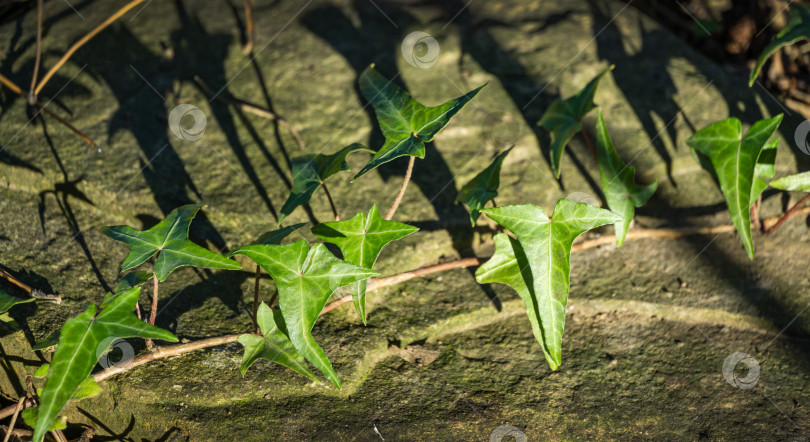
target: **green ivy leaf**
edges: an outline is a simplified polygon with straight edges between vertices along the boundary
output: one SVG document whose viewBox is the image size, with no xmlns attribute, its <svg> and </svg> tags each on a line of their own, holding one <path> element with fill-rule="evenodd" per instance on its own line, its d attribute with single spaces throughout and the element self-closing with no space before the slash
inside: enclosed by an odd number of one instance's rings
<svg viewBox="0 0 810 442">
<path fill-rule="evenodd" d="M 402 223 L 385 220 L 379 213 L 377 205 L 373 205 L 367 216 L 363 213 L 359 213 L 349 220 L 322 223 L 312 228 L 313 234 L 327 242 L 337 245 L 346 261 L 364 268 L 371 269 L 383 248 L 389 243 L 416 232 L 418 228 Z M 351 291 L 356 309 L 365 325 L 366 321 L 365 298 L 366 294 L 367 280 L 364 279 L 351 284 Z"/>
<path fill-rule="evenodd" d="M 260 303 L 257 313 L 257 321 L 262 335 L 252 334 L 244 334 L 239 337 L 238 342 L 244 346 L 244 353 L 240 369 L 243 376 L 251 365 L 259 359 L 263 359 L 280 364 L 292 370 L 317 382 L 317 378 L 308 368 L 305 360 L 295 348 L 285 333 L 286 329 L 280 310 L 273 311 L 264 303 Z"/>
<path fill-rule="evenodd" d="M 788 191 L 795 191 L 810 192 L 810 172 L 804 172 L 784 177 L 775 180 L 770 183 L 770 186 L 777 189 Z"/>
<path fill-rule="evenodd" d="M 335 385 L 340 389 L 340 382 L 330 362 L 311 334 L 311 330 L 329 298 L 336 289 L 345 285 L 377 275 L 377 272 L 348 263 L 333 256 L 322 243 L 315 244 L 311 249 L 305 240 L 301 240 L 287 245 L 250 245 L 242 247 L 232 253 L 247 256 L 261 266 L 274 279 L 279 293 L 278 300 L 284 320 L 288 330 L 288 336 L 296 349 L 313 365 L 321 371 Z"/>
<path fill-rule="evenodd" d="M 502 164 L 507 154 L 512 150 L 513 146 L 496 156 L 492 163 L 485 169 L 462 187 L 456 199 L 456 203 L 460 202 L 466 204 L 470 210 L 470 218 L 473 228 L 480 215 L 480 212 L 487 202 L 498 196 L 499 178 Z"/>
<path fill-rule="evenodd" d="M 621 217 L 613 212 L 582 203 L 577 203 L 562 198 L 557 203 L 550 220 L 540 207 L 533 205 L 516 205 L 484 209 L 483 213 L 516 235 L 517 242 L 511 241 L 503 235 L 496 235 L 496 255 L 477 270 L 476 277 L 480 283 L 504 283 L 514 288 L 525 302 L 534 333 L 541 345 L 550 369 L 555 370 L 561 365 L 561 346 L 569 288 L 570 257 L 573 241 L 584 232 L 600 226 L 618 221 Z"/>
<path fill-rule="evenodd" d="M 373 152 L 360 144 L 355 143 L 345 147 L 333 154 L 321 154 L 298 157 L 291 160 L 293 184 L 291 191 L 281 210 L 278 222 L 279 224 L 299 206 L 307 204 L 318 187 L 327 179 L 340 172 L 350 170 L 345 158 L 351 153 L 360 150 Z"/>
<path fill-rule="evenodd" d="M 763 66 L 769 57 L 782 47 L 810 38 L 810 8 L 806 5 L 796 2 L 790 3 L 789 17 L 789 21 L 786 27 L 779 32 L 771 43 L 765 47 L 759 57 L 755 66 L 750 75 L 749 86 L 753 86 Z"/>
<path fill-rule="evenodd" d="M 16 305 L 35 301 L 35 298 L 20 298 L 6 294 L 4 291 L 0 290 L 0 314 L 4 314 Z"/>
<path fill-rule="evenodd" d="M 586 114 L 597 107 L 593 101 L 599 82 L 604 75 L 612 70 L 615 66 L 611 65 L 588 83 L 579 93 L 565 100 L 559 99 L 554 101 L 545 112 L 537 124 L 550 132 L 551 140 L 550 161 L 555 178 L 559 178 L 561 173 L 560 164 L 563 152 L 565 147 L 575 133 L 582 130 L 582 120 Z"/>
<path fill-rule="evenodd" d="M 45 338 L 37 342 L 33 345 L 32 350 L 37 351 L 41 351 L 53 347 L 57 345 L 60 334 L 60 332 L 56 331 Z"/>
<path fill-rule="evenodd" d="M 634 180 L 635 172 L 634 167 L 626 165 L 618 155 L 607 131 L 601 111 L 599 111 L 597 122 L 597 138 L 596 149 L 602 189 L 605 195 L 609 208 L 614 212 L 624 217 L 614 223 L 617 246 L 622 246 L 631 222 L 634 216 L 635 208 L 640 207 L 648 201 L 657 188 L 657 181 L 647 186 L 637 186 Z"/>
<path fill-rule="evenodd" d="M 386 79 L 377 72 L 372 64 L 360 75 L 359 82 L 361 92 L 375 110 L 380 127 L 385 139 L 385 143 L 362 170 L 354 177 L 352 181 L 385 163 L 403 156 L 413 156 L 424 159 L 425 151 L 424 142 L 430 142 L 468 102 L 474 98 L 486 84 L 462 96 L 435 107 L 427 107 L 416 101 L 405 91 Z"/>
<path fill-rule="evenodd" d="M 122 278 L 114 290 L 116 294 L 144 284 L 152 277 L 152 273 L 140 270 L 136 270 L 125 275 Z M 103 309 L 106 305 L 103 301 L 101 305 Z"/>
<path fill-rule="evenodd" d="M 140 293 L 140 288 L 134 288 L 123 293 L 97 314 L 95 305 L 90 304 L 84 312 L 66 322 L 62 328 L 58 345 L 51 361 L 50 369 L 42 393 L 33 439 L 37 442 L 41 442 L 60 411 L 90 374 L 99 357 L 115 339 L 135 337 L 158 339 L 174 342 L 178 339 L 171 333 L 138 320 L 133 313 Z"/>
<path fill-rule="evenodd" d="M 782 119 L 782 113 L 774 117 L 756 122 L 743 136 L 741 121 L 735 117 L 713 123 L 694 134 L 686 141 L 688 145 L 707 158 L 710 162 L 728 206 L 732 221 L 751 260 L 754 255 L 754 247 L 750 229 L 750 214 L 749 209 L 752 203 L 752 194 L 757 193 L 758 187 L 755 176 L 762 152 L 774 145 L 768 142 L 775 132 Z M 767 164 L 759 167 L 760 172 L 768 168 Z"/>
<path fill-rule="evenodd" d="M 772 178 L 775 174 L 775 162 L 779 140 L 777 137 L 766 144 L 759 156 L 755 169 L 755 177 L 752 186 L 752 190 L 749 202 L 749 207 L 754 205 L 759 197 L 769 185 L 766 180 Z"/>
<path fill-rule="evenodd" d="M 266 232 L 259 236 L 258 240 L 253 244 L 280 244 L 280 242 L 290 234 L 301 227 L 307 224 L 305 223 L 299 223 L 293 225 L 287 226 L 274 230 Z"/>
<path fill-rule="evenodd" d="M 102 227 L 102 232 L 113 239 L 123 242 L 130 248 L 130 253 L 122 264 L 121 271 L 129 270 L 143 263 L 159 252 L 154 268 L 159 281 L 164 281 L 169 274 L 175 269 L 182 266 L 193 266 L 207 268 L 238 270 L 242 267 L 236 262 L 204 248 L 190 241 L 188 235 L 190 224 L 195 215 L 205 205 L 199 204 L 190 204 L 176 208 L 163 220 L 155 226 L 145 231 L 140 231 L 128 226 L 122 226 Z"/>
</svg>

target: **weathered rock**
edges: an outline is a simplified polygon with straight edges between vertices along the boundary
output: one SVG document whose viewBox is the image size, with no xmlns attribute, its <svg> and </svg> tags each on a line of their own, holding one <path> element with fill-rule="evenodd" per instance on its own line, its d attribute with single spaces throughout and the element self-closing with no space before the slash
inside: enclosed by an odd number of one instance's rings
<svg viewBox="0 0 810 442">
<path fill-rule="evenodd" d="M 384 275 L 458 257 L 491 253 L 491 231 L 482 224 L 471 230 L 463 207 L 453 204 L 456 190 L 479 171 L 482 162 L 512 142 L 517 146 L 504 163 L 498 204 L 536 203 L 550 210 L 557 199 L 578 191 L 597 196 L 598 172 L 581 137 L 575 137 L 562 161 L 562 185 L 553 179 L 547 160 L 548 137 L 534 124 L 555 97 L 573 94 L 610 63 L 617 67 L 602 83 L 596 97 L 621 156 L 635 165 L 642 181 L 660 180 L 659 192 L 636 217 L 642 226 L 728 223 L 721 193 L 691 157 L 684 142 L 694 129 L 734 114 L 747 124 L 781 110 L 762 89 L 747 89 L 745 75 L 726 72 L 628 6 L 593 1 L 539 2 L 512 0 L 481 2 L 443 1 L 433 5 L 339 0 L 330 2 L 259 2 L 256 11 L 257 45 L 254 59 L 241 53 L 239 18 L 227 2 L 152 2 L 105 31 L 75 55 L 45 90 L 72 111 L 71 122 L 101 144 L 107 157 L 90 151 L 72 134 L 46 117 L 48 140 L 40 123 L 28 123 L 23 101 L 6 94 L 0 121 L 0 217 L 0 263 L 30 284 L 62 294 L 64 304 L 19 308 L 25 331 L 0 338 L 7 377 L 0 385 L 5 398 L 18 396 L 23 385 L 13 379 L 34 370 L 41 359 L 26 347 L 104 295 L 103 285 L 114 286 L 127 250 L 100 234 L 98 226 L 126 223 L 142 229 L 185 201 L 207 202 L 206 219 L 195 222 L 191 236 L 213 248 L 234 249 L 272 227 L 289 188 L 287 158 L 301 153 L 285 129 L 257 116 L 238 113 L 206 97 L 193 80 L 197 74 L 211 90 L 267 106 L 266 91 L 275 110 L 301 132 L 310 152 L 331 152 L 353 141 L 381 145 L 372 117 L 356 88 L 357 73 L 372 61 L 426 104 L 436 104 L 488 81 L 489 85 L 429 147 L 396 218 L 422 226 L 422 231 L 387 248 L 377 267 Z M 769 237 L 756 236 L 756 260 L 749 262 L 736 235 L 698 236 L 675 241 L 644 240 L 575 254 L 572 260 L 572 289 L 561 370 L 550 372 L 532 335 L 520 300 L 507 288 L 478 286 L 469 271 L 459 270 L 369 294 L 369 327 L 363 327 L 350 307 L 328 314 L 314 332 L 344 382 L 344 391 L 307 383 L 304 378 L 262 361 L 239 377 L 240 346 L 232 345 L 149 364 L 105 382 L 105 393 L 68 409 L 71 421 L 95 426 L 99 435 L 151 440 L 178 435 L 196 440 L 350 439 L 485 440 L 496 427 L 514 424 L 532 440 L 584 438 L 801 438 L 808 432 L 808 331 L 807 227 L 797 218 Z M 157 323 L 189 339 L 247 330 L 252 284 L 249 265 L 244 273 L 177 271 L 161 286 L 162 306 Z M 349 173 L 329 183 L 343 216 L 391 203 L 407 163 L 401 160 L 350 185 Z M 60 2 L 46 2 L 45 69 L 51 66 L 70 44 L 119 5 L 97 2 L 76 5 L 85 21 Z M 0 71 L 27 87 L 33 61 L 33 13 L 0 29 L 0 44 L 6 53 Z M 169 112 L 179 103 L 193 103 L 207 115 L 208 129 L 199 141 L 179 140 L 166 129 Z M 442 48 L 437 63 L 427 70 L 410 66 L 401 54 L 402 37 L 417 29 L 433 35 Z M 758 359 L 762 372 L 754 389 L 739 389 L 726 383 L 721 368 L 726 357 L 741 350 Z M 783 124 L 777 174 L 788 174 L 805 162 L 792 143 L 795 112 Z M 412 365 L 389 351 L 389 341 L 441 352 L 429 366 Z M 329 220 L 329 205 L 319 190 L 311 204 L 314 219 Z M 768 193 L 762 213 L 776 215 L 784 203 Z M 300 208 L 287 222 L 312 221 Z M 359 154 L 349 159 L 355 171 L 366 158 Z M 503 310 L 497 312 L 488 296 L 496 296 Z"/>
</svg>

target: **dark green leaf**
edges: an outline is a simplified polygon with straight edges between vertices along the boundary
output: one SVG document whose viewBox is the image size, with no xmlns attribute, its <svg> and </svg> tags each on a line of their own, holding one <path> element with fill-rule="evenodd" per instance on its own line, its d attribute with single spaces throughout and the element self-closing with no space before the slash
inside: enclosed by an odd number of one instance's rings
<svg viewBox="0 0 810 442">
<path fill-rule="evenodd" d="M 510 148 L 496 156 L 491 164 L 469 182 L 463 186 L 458 195 L 455 201 L 464 203 L 469 207 L 472 226 L 475 226 L 476 220 L 479 218 L 481 209 L 498 195 L 499 179 L 502 164 L 507 154 L 511 151 L 513 147 Z"/>
<path fill-rule="evenodd" d="M 565 100 L 559 99 L 554 101 L 545 112 L 537 124 L 550 132 L 551 140 L 550 160 L 553 172 L 556 178 L 560 178 L 560 162 L 565 147 L 575 133 L 582 130 L 582 120 L 584 116 L 596 107 L 593 100 L 599 82 L 604 75 L 613 69 L 612 64 L 592 80 L 577 94 Z"/>
<path fill-rule="evenodd" d="M 418 228 L 405 224 L 386 220 L 380 216 L 377 206 L 373 205 L 368 215 L 359 213 L 349 220 L 322 223 L 312 229 L 313 234 L 326 241 L 338 246 L 347 262 L 366 268 L 372 268 L 382 249 L 389 243 L 416 232 Z M 367 281 L 364 279 L 351 284 L 351 290 L 354 304 L 364 323 L 366 323 L 365 300 Z"/>
<path fill-rule="evenodd" d="M 557 204 L 550 220 L 540 207 L 532 205 L 518 205 L 484 209 L 483 213 L 516 235 L 517 243 L 504 235 L 496 235 L 496 255 L 477 270 L 476 277 L 480 283 L 501 283 L 509 285 L 515 289 L 526 305 L 534 333 L 541 345 L 550 369 L 555 370 L 561 365 L 561 346 L 569 288 L 570 258 L 572 244 L 577 237 L 588 230 L 620 220 L 620 216 L 612 212 L 583 203 L 576 203 L 562 198 Z"/>
<path fill-rule="evenodd" d="M 240 369 L 243 376 L 251 365 L 259 359 L 263 359 L 280 364 L 315 381 L 319 380 L 307 367 L 305 359 L 301 356 L 283 330 L 286 330 L 283 317 L 279 310 L 273 311 L 264 303 L 260 303 L 257 313 L 257 321 L 262 335 L 250 334 L 241 335 L 237 340 L 244 346 L 244 353 Z"/>
<path fill-rule="evenodd" d="M 368 172 L 387 162 L 403 156 L 413 156 L 424 159 L 425 150 L 424 143 L 430 142 L 469 101 L 473 99 L 485 85 L 478 88 L 462 96 L 435 107 L 427 107 L 414 100 L 408 93 L 380 75 L 371 64 L 360 76 L 359 83 L 362 94 L 374 108 L 385 142 L 366 166 L 354 177 L 353 181 Z"/>
<path fill-rule="evenodd" d="M 321 371 L 334 384 L 340 388 L 340 382 L 330 362 L 311 334 L 311 330 L 330 296 L 339 287 L 377 275 L 377 272 L 348 263 L 333 256 L 322 243 L 316 244 L 310 249 L 306 241 L 301 240 L 294 243 L 285 245 L 251 245 L 242 247 L 233 253 L 249 257 L 269 273 L 276 283 L 279 294 L 278 301 L 288 332 L 288 336 L 296 349 L 313 365 Z"/>
<path fill-rule="evenodd" d="M 795 191 L 810 192 L 810 172 L 804 172 L 802 173 L 796 174 L 780 178 L 775 180 L 770 183 L 770 186 L 777 189 L 788 191 Z"/>
<path fill-rule="evenodd" d="M 35 301 L 35 298 L 20 298 L 9 295 L 0 289 L 0 314 L 3 314 L 7 312 L 16 305 Z"/>
<path fill-rule="evenodd" d="M 786 27 L 780 31 L 771 43 L 765 47 L 759 57 L 755 66 L 750 75 L 749 86 L 753 86 L 766 60 L 778 50 L 784 46 L 792 44 L 802 40 L 810 38 L 810 8 L 806 5 L 796 2 L 790 2 L 789 21 Z"/>
<path fill-rule="evenodd" d="M 42 391 L 37 424 L 34 433 L 34 441 L 41 442 L 45 434 L 56 419 L 60 411 L 82 383 L 90 374 L 98 359 L 115 339 L 120 338 L 139 337 L 177 342 L 177 338 L 171 333 L 138 320 L 133 313 L 140 293 L 140 288 L 134 288 L 123 293 L 97 314 L 95 305 L 91 305 L 82 313 L 66 322 L 62 328 L 58 346 L 53 356 L 45 385 Z"/>
<path fill-rule="evenodd" d="M 295 158 L 291 160 L 292 168 L 293 185 L 288 198 L 281 209 L 278 222 L 279 224 L 299 206 L 307 204 L 315 191 L 325 180 L 339 172 L 350 170 L 345 158 L 351 153 L 360 150 L 372 152 L 360 144 L 354 143 L 333 154 L 323 155 L 325 154 L 309 155 Z"/>
<path fill-rule="evenodd" d="M 181 266 L 190 266 L 221 269 L 237 270 L 242 267 L 236 262 L 204 248 L 190 241 L 188 235 L 190 224 L 195 215 L 204 205 L 198 204 L 192 204 L 179 207 L 174 210 L 163 220 L 155 226 L 145 231 L 139 231 L 128 226 L 121 226 L 103 227 L 102 232 L 113 239 L 123 242 L 129 246 L 130 252 L 122 265 L 121 271 L 129 270 L 141 264 L 159 252 L 154 268 L 159 281 L 164 281 L 171 271 Z"/>
<path fill-rule="evenodd" d="M 287 226 L 274 230 L 266 232 L 260 236 L 254 244 L 280 244 L 281 241 L 291 233 L 303 226 L 307 223 L 300 223 L 288 226 Z"/>
<path fill-rule="evenodd" d="M 614 223 L 617 246 L 622 245 L 634 216 L 635 208 L 643 205 L 653 194 L 657 187 L 657 182 L 644 186 L 637 186 L 634 180 L 635 172 L 634 167 L 626 165 L 618 155 L 607 131 L 601 111 L 599 111 L 597 122 L 597 138 L 596 149 L 602 189 L 604 193 L 609 207 L 614 212 L 624 217 Z"/>
<path fill-rule="evenodd" d="M 145 271 L 137 270 L 124 275 L 114 290 L 117 293 L 123 292 L 132 288 L 141 286 L 145 283 L 152 277 L 153 274 Z M 107 304 L 103 301 L 101 305 L 102 309 Z"/>
<path fill-rule="evenodd" d="M 36 342 L 32 348 L 35 351 L 41 351 L 53 347 L 57 345 L 60 334 L 60 332 L 56 331 L 44 339 Z"/>
<path fill-rule="evenodd" d="M 707 158 L 710 162 L 728 206 L 732 221 L 751 260 L 754 255 L 754 248 L 750 228 L 750 208 L 753 194 L 760 190 L 755 177 L 757 171 L 768 174 L 767 160 L 758 167 L 762 153 L 776 146 L 768 142 L 782 121 L 782 114 L 757 122 L 743 135 L 741 121 L 735 117 L 716 122 L 695 133 L 686 141 L 688 145 Z"/>
</svg>

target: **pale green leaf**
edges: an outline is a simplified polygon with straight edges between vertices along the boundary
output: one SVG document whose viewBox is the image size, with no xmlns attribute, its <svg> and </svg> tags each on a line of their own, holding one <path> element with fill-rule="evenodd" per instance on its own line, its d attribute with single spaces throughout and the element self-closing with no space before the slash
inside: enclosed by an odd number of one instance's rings
<svg viewBox="0 0 810 442">
<path fill-rule="evenodd" d="M 39 414 L 39 406 L 31 406 L 23 410 L 20 414 L 23 419 L 27 425 L 34 428 L 37 426 Z M 56 430 L 62 430 L 66 428 L 66 419 L 64 417 L 53 420 L 53 422 L 47 430 L 48 432 Z"/>
<path fill-rule="evenodd" d="M 259 359 L 263 359 L 277 363 L 313 380 L 318 381 L 317 377 L 309 370 L 305 360 L 295 348 L 290 340 L 284 332 L 286 328 L 283 317 L 279 310 L 273 311 L 264 303 L 260 303 L 257 313 L 257 321 L 262 335 L 252 334 L 245 334 L 238 337 L 238 342 L 244 346 L 244 352 L 240 369 L 243 376 L 251 365 Z"/>
<path fill-rule="evenodd" d="M 133 313 L 140 293 L 140 288 L 134 288 L 123 293 L 97 314 L 95 305 L 90 304 L 84 312 L 66 322 L 62 328 L 58 345 L 51 361 L 51 366 L 41 396 L 38 420 L 33 439 L 40 442 L 60 411 L 82 383 L 91 373 L 100 355 L 104 353 L 114 340 L 120 338 L 138 337 L 176 342 L 177 338 L 171 333 L 138 320 Z"/>
<path fill-rule="evenodd" d="M 612 212 L 583 203 L 576 203 L 566 199 L 560 199 L 550 219 L 540 207 L 532 205 L 518 205 L 484 209 L 483 213 L 516 235 L 517 243 L 502 235 L 496 235 L 496 255 L 477 270 L 476 277 L 480 283 L 501 283 L 509 285 L 515 289 L 526 305 L 533 331 L 541 345 L 550 369 L 555 370 L 561 365 L 561 350 L 566 308 L 569 290 L 570 258 L 572 244 L 577 237 L 588 230 L 620 220 L 620 216 Z"/>
<path fill-rule="evenodd" d="M 611 65 L 588 83 L 579 93 L 565 100 L 561 99 L 556 100 L 550 105 L 537 124 L 550 132 L 551 141 L 550 158 L 551 167 L 556 178 L 560 177 L 561 170 L 560 165 L 563 152 L 565 147 L 575 133 L 582 130 L 582 118 L 592 110 L 596 108 L 594 98 L 599 82 L 604 75 L 612 70 L 615 66 Z"/>
<path fill-rule="evenodd" d="M 481 209 L 491 200 L 497 197 L 500 180 L 500 173 L 502 164 L 507 154 L 511 151 L 513 147 L 510 148 L 496 156 L 490 165 L 461 188 L 456 199 L 456 203 L 460 202 L 465 204 L 469 207 L 472 226 L 475 226 L 476 220 L 479 218 Z"/>
<path fill-rule="evenodd" d="M 189 204 L 174 209 L 168 216 L 155 226 L 145 231 L 140 231 L 128 226 L 122 226 L 102 227 L 102 232 L 113 239 L 123 242 L 129 246 L 130 253 L 122 264 L 121 272 L 134 268 L 159 253 L 154 268 L 159 281 L 164 281 L 171 271 L 182 266 L 192 266 L 206 268 L 237 270 L 241 268 L 238 263 L 206 249 L 189 240 L 188 235 L 190 224 L 196 214 L 205 205 L 197 204 Z"/>
<path fill-rule="evenodd" d="M 333 256 L 321 242 L 310 248 L 305 240 L 301 240 L 287 245 L 249 245 L 239 248 L 233 253 L 248 256 L 270 274 L 276 283 L 278 291 L 278 301 L 288 332 L 288 336 L 296 349 L 313 365 L 321 371 L 332 383 L 340 388 L 340 382 L 326 355 L 311 335 L 311 331 L 328 299 L 335 290 L 350 283 L 376 276 L 377 272 L 348 263 Z"/>
<path fill-rule="evenodd" d="M 353 181 L 361 176 L 385 163 L 403 156 L 413 156 L 424 159 L 425 151 L 424 142 L 430 142 L 469 101 L 473 99 L 485 85 L 478 88 L 462 96 L 435 107 L 426 107 L 412 98 L 408 93 L 380 75 L 371 64 L 360 76 L 359 83 L 361 92 L 374 109 L 382 132 L 385 138 L 385 143 L 376 153 L 367 165 L 354 177 Z"/>
<path fill-rule="evenodd" d="M 770 182 L 770 186 L 777 189 L 788 191 L 795 191 L 810 192 L 810 172 L 803 172 L 800 173 L 780 178 Z"/>
<path fill-rule="evenodd" d="M 750 208 L 752 201 L 752 195 L 760 189 L 755 180 L 755 175 L 762 152 L 773 145 L 768 143 L 782 120 L 782 113 L 775 117 L 757 122 L 743 135 L 741 121 L 735 117 L 716 122 L 695 133 L 686 141 L 688 145 L 707 158 L 711 165 L 727 204 L 732 220 L 750 259 L 754 257 L 754 247 L 750 229 Z M 761 172 L 769 167 L 760 165 Z"/>
<path fill-rule="evenodd" d="M 635 172 L 634 167 L 626 165 L 618 155 L 607 131 L 601 111 L 599 111 L 597 122 L 597 138 L 596 149 L 600 174 L 601 186 L 606 198 L 608 206 L 613 212 L 620 214 L 622 218 L 614 223 L 617 246 L 622 246 L 635 212 L 635 208 L 644 205 L 654 193 L 657 187 L 657 182 L 644 186 L 637 185 L 634 180 Z"/>
<path fill-rule="evenodd" d="M 312 228 L 312 232 L 321 239 L 338 246 L 347 262 L 366 268 L 372 268 L 382 249 L 389 243 L 416 232 L 418 228 L 406 224 L 386 220 L 380 216 L 377 206 L 373 205 L 368 215 L 359 213 L 349 220 L 322 223 Z M 351 290 L 354 304 L 364 324 L 366 323 L 365 301 L 367 281 L 365 279 L 351 284 Z"/>
<path fill-rule="evenodd" d="M 789 17 L 789 21 L 786 27 L 781 30 L 770 44 L 765 47 L 759 57 L 755 66 L 750 75 L 749 86 L 753 86 L 763 66 L 769 57 L 782 47 L 810 38 L 810 9 L 807 5 L 796 2 L 790 3 Z"/>
<path fill-rule="evenodd" d="M 309 202 L 313 194 L 322 183 L 330 177 L 342 171 L 348 171 L 349 167 L 345 159 L 350 153 L 360 150 L 372 152 L 360 144 L 355 143 L 345 147 L 333 154 L 321 154 L 298 157 L 291 160 L 293 184 L 290 194 L 280 211 L 278 222 L 279 224 L 298 207 Z"/>
</svg>

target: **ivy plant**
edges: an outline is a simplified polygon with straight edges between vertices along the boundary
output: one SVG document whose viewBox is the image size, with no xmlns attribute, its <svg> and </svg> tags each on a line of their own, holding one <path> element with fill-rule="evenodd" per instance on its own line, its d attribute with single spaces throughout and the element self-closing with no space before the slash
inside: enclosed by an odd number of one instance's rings
<svg viewBox="0 0 810 442">
<path fill-rule="evenodd" d="M 589 112 L 596 108 L 594 97 L 599 83 L 603 76 L 613 69 L 612 65 L 595 77 L 577 94 L 567 99 L 559 99 L 554 101 L 544 113 L 537 124 L 550 132 L 551 141 L 550 158 L 551 167 L 555 177 L 559 178 L 561 173 L 560 164 L 564 149 L 575 133 L 583 130 L 582 120 Z"/>
<path fill-rule="evenodd" d="M 359 79 L 360 89 L 363 95 L 374 108 L 380 128 L 385 138 L 384 144 L 354 178 L 354 180 L 385 163 L 403 156 L 411 156 L 424 159 L 425 151 L 424 143 L 431 141 L 467 103 L 473 99 L 485 85 L 436 107 L 427 107 L 416 101 L 405 91 L 378 73 L 372 64 L 361 75 Z"/>
<path fill-rule="evenodd" d="M 597 139 L 596 148 L 601 185 L 609 208 L 623 217 L 614 223 L 617 246 L 622 246 L 635 212 L 635 208 L 644 205 L 654 193 L 657 187 L 657 181 L 645 186 L 637 185 L 634 180 L 635 172 L 634 167 L 626 165 L 618 155 L 607 131 L 601 110 L 599 110 L 597 121 Z"/>
<path fill-rule="evenodd" d="M 47 379 L 41 393 L 33 439 L 41 442 L 56 419 L 59 412 L 91 373 L 98 359 L 115 339 L 137 337 L 177 342 L 177 338 L 172 333 L 140 321 L 133 313 L 140 294 L 140 288 L 136 287 L 113 297 L 100 312 L 94 304 L 89 305 L 84 312 L 66 322 L 62 327 L 58 344 L 51 360 Z"/>
<path fill-rule="evenodd" d="M 383 219 L 375 203 L 367 214 L 359 213 L 349 220 L 323 223 L 313 227 L 312 232 L 318 237 L 330 243 L 337 245 L 347 262 L 366 268 L 372 268 L 383 248 L 389 243 L 417 232 L 418 228 L 406 224 Z M 355 307 L 364 324 L 366 324 L 366 314 L 365 301 L 367 282 L 364 278 L 351 284 L 351 291 Z"/>
<path fill-rule="evenodd" d="M 517 205 L 483 209 L 484 214 L 513 233 L 517 238 L 517 242 L 504 234 L 496 235 L 496 252 L 492 259 L 483 264 L 475 274 L 480 283 L 501 283 L 511 286 L 523 300 L 526 305 L 533 332 L 541 347 L 551 369 L 555 370 L 561 365 L 561 346 L 569 288 L 570 260 L 571 248 L 575 239 L 588 230 L 620 220 L 621 216 L 607 210 L 583 203 L 578 203 L 562 198 L 557 203 L 550 218 L 540 207 L 533 205 Z"/>
<path fill-rule="evenodd" d="M 469 208 L 471 224 L 474 226 L 481 213 L 484 206 L 498 196 L 498 188 L 500 184 L 500 174 L 502 165 L 506 156 L 514 147 L 510 147 L 496 156 L 491 164 L 461 188 L 456 199 L 456 203 L 465 203 Z"/>
<path fill-rule="evenodd" d="M 245 255 L 261 266 L 275 281 L 278 291 L 278 299 L 288 336 L 294 347 L 313 365 L 317 368 L 336 386 L 340 388 L 340 382 L 328 358 L 311 335 L 312 328 L 332 293 L 340 287 L 375 276 L 377 272 L 341 260 L 332 255 L 323 244 L 316 244 L 311 248 L 304 239 L 288 245 L 250 245 L 242 247 L 233 252 L 234 255 Z"/>
<path fill-rule="evenodd" d="M 751 260 L 754 255 L 754 247 L 750 227 L 750 208 L 764 189 L 762 178 L 756 176 L 759 162 L 759 173 L 771 176 L 774 157 L 760 159 L 764 151 L 775 153 L 776 144 L 768 142 L 774 134 L 782 119 L 782 113 L 772 118 L 756 122 L 746 133 L 742 133 L 742 125 L 739 119 L 731 118 L 713 123 L 695 133 L 686 141 L 689 146 L 709 161 L 701 163 L 716 177 L 727 204 L 734 225 Z"/>
<path fill-rule="evenodd" d="M 16 328 L 16 322 L 10 317 L 8 313 L 11 308 L 17 305 L 35 301 L 35 298 L 21 298 L 9 295 L 7 293 L 0 289 L 0 322 Z"/>
</svg>

